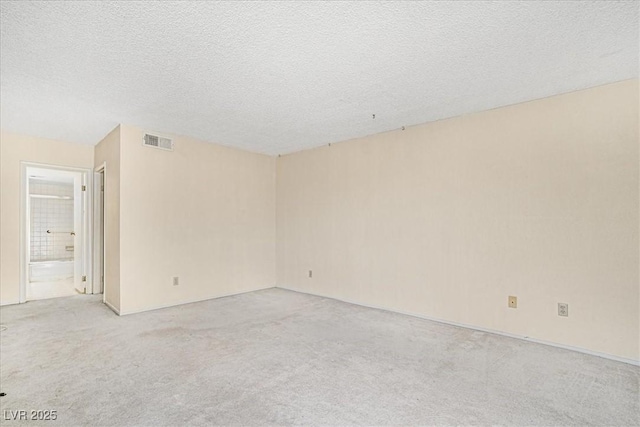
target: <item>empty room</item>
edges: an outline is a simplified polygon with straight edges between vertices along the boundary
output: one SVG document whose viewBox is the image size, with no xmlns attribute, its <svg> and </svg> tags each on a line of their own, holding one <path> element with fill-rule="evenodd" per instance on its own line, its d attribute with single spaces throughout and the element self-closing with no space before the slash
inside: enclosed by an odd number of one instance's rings
<svg viewBox="0 0 640 427">
<path fill-rule="evenodd" d="M 640 2 L 628 1 L 0 1 L 0 425 L 114 426 L 305 425 L 339 426 L 640 426 Z"/>
</svg>

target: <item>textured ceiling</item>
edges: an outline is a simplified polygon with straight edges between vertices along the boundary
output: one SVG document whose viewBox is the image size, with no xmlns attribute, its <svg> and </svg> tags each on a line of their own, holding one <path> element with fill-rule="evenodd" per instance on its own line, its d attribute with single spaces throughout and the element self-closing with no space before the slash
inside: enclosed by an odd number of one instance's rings
<svg viewBox="0 0 640 427">
<path fill-rule="evenodd" d="M 270 154 L 280 154 L 411 125 L 562 93 L 638 76 L 638 1 L 497 2 L 220 2 L 1 2 L 1 74 L 0 101 L 2 129 L 33 135 L 94 145 L 120 121 L 154 131 L 188 135 L 217 143 Z"/>
</svg>

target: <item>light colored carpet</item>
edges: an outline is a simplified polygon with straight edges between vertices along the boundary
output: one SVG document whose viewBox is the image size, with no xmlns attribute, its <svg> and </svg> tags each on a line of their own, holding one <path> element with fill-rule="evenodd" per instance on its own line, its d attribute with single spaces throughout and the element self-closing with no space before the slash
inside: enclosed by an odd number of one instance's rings
<svg viewBox="0 0 640 427">
<path fill-rule="evenodd" d="M 0 308 L 1 322 L 9 328 L 1 333 L 0 366 L 2 418 L 14 410 L 57 410 L 58 419 L 37 425 L 151 425 L 374 425 L 639 425 L 639 367 L 547 346 L 451 326 L 277 288 L 117 318 L 96 296 L 73 296 Z M 23 424 L 2 419 L 2 425 Z"/>
</svg>

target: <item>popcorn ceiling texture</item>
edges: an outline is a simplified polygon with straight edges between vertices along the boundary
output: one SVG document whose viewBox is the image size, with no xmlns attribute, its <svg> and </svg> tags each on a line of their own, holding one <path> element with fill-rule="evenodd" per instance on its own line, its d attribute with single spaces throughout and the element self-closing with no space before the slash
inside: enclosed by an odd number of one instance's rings
<svg viewBox="0 0 640 427">
<path fill-rule="evenodd" d="M 1 2 L 1 123 L 4 130 L 93 145 L 119 123 L 129 123 L 151 131 L 182 134 L 225 145 L 274 155 L 292 152 L 324 144 L 636 77 L 638 73 L 638 3 L 633 1 L 539 2 L 254 2 Z"/>
</svg>

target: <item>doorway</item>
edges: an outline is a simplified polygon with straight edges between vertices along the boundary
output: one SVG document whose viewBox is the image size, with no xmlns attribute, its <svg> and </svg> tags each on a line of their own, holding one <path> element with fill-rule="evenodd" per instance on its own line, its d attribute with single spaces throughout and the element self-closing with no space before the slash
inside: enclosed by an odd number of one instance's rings
<svg viewBox="0 0 640 427">
<path fill-rule="evenodd" d="M 48 165 L 22 163 L 21 197 L 22 201 L 21 230 L 21 269 L 20 302 L 68 296 L 94 292 L 88 285 L 91 283 L 91 225 L 90 218 L 91 208 L 90 173 L 87 169 L 70 168 Z"/>
</svg>

